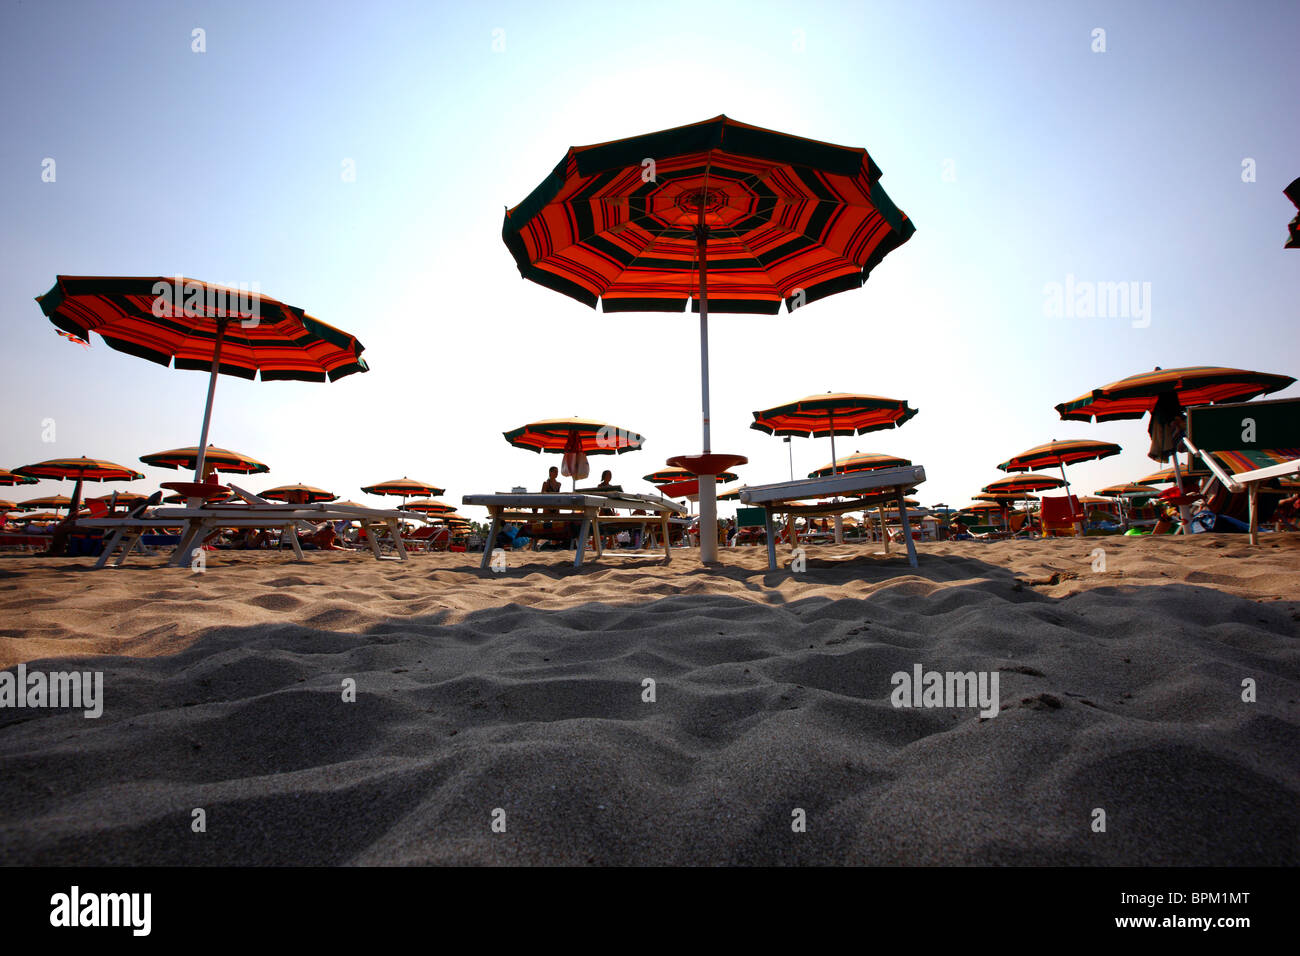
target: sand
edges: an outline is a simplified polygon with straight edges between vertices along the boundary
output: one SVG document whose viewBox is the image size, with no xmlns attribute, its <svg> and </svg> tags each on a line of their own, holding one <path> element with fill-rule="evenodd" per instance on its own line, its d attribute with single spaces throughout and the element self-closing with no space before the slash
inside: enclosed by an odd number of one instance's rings
<svg viewBox="0 0 1300 956">
<path fill-rule="evenodd" d="M 1094 539 L 921 545 L 918 570 L 863 545 L 811 547 L 805 573 L 768 572 L 762 548 L 724 549 L 721 569 L 705 571 L 693 552 L 678 552 L 670 567 L 654 556 L 613 556 L 575 572 L 560 553 L 512 554 L 504 574 L 478 571 L 476 555 L 440 554 L 381 564 L 366 554 L 215 553 L 203 574 L 161 567 L 162 558 L 137 559 L 121 570 L 90 571 L 87 560 L 0 556 L 0 667 L 104 672 L 104 715 L 93 720 L 71 709 L 0 709 L 0 862 L 7 864 L 1300 864 L 1300 535 L 1268 535 L 1257 549 L 1235 535 L 1185 539 Z M 918 665 L 940 671 L 998 671 L 1000 712 L 986 720 L 971 708 L 895 708 L 890 677 Z M 1244 678 L 1256 682 L 1257 701 L 1242 701 Z M 1105 548 L 1105 572 L 1093 571 L 1096 547 Z M 654 680 L 655 702 L 643 701 L 645 678 Z M 356 701 L 344 701 L 346 680 L 356 681 Z"/>
</svg>

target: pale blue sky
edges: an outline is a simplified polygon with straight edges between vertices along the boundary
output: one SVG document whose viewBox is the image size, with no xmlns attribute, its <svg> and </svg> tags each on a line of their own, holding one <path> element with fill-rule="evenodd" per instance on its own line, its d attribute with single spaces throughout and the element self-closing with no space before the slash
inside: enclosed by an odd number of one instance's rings
<svg viewBox="0 0 1300 956">
<path fill-rule="evenodd" d="M 1144 423 L 1061 424 L 1052 406 L 1090 388 L 1154 366 L 1221 364 L 1300 375 L 1294 315 L 1300 252 L 1281 249 L 1293 210 L 1280 190 L 1300 173 L 1298 3 L 731 3 L 579 4 L 6 2 L 0 5 L 0 72 L 5 136 L 0 141 L 0 315 L 7 351 L 0 467 L 80 453 L 138 465 L 138 455 L 198 441 L 206 375 L 165 369 L 95 343 L 86 351 L 58 337 L 33 300 L 60 274 L 186 275 L 215 282 L 248 282 L 358 336 L 373 371 L 326 385 L 220 380 L 211 439 L 271 464 L 253 488 L 303 480 L 361 501 L 360 485 L 407 474 L 448 486 L 448 497 L 540 483 L 553 460 L 510 448 L 499 433 L 531 419 L 575 414 L 606 419 L 647 435 L 646 449 L 611 462 L 624 486 L 700 444 L 697 325 L 693 315 L 603 315 L 521 279 L 499 236 L 503 207 L 519 202 L 572 146 L 634 135 L 717 115 L 870 150 L 891 196 L 918 226 L 913 240 L 887 258 L 865 287 L 774 318 L 719 316 L 712 323 L 714 448 L 750 456 L 741 476 L 752 484 L 787 477 L 786 445 L 748 428 L 752 410 L 828 389 L 905 397 L 921 413 L 901 430 L 840 440 L 839 449 L 901 453 L 928 467 L 922 502 L 965 503 L 1008 456 L 1050 438 L 1097 437 L 1125 445 L 1123 456 L 1070 470 L 1084 492 L 1150 472 Z M 1045 284 L 1076 281 L 1151 283 L 1150 327 L 1122 318 L 1051 318 L 1044 314 Z M 829 461 L 829 441 L 794 440 L 797 474 Z M 71 484 L 47 483 L 0 497 L 71 491 Z M 177 474 L 148 468 L 141 492 Z M 207 53 L 191 52 L 193 28 L 206 30 Z M 57 182 L 41 182 L 44 158 L 57 161 Z M 1106 30 L 1106 53 L 1092 52 L 1094 27 Z M 55 419 L 57 441 L 42 442 L 42 420 Z M 1255 159 L 1257 182 L 1242 182 L 1244 158 Z M 341 180 L 344 159 L 355 161 L 356 182 Z"/>
</svg>

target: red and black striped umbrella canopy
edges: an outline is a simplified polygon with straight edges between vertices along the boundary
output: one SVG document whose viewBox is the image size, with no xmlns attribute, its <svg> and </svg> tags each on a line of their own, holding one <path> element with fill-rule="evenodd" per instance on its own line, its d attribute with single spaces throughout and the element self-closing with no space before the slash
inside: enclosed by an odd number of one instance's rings
<svg viewBox="0 0 1300 956">
<path fill-rule="evenodd" d="M 36 299 L 53 325 L 88 342 L 93 330 L 112 348 L 165 366 L 206 371 L 212 368 L 219 322 L 225 325 L 219 372 L 247 379 L 325 381 L 368 370 L 361 354 L 363 347 L 353 336 L 319 320 L 299 309 L 258 293 L 246 292 L 182 277 L 88 277 L 58 276 L 52 289 Z"/>
<path fill-rule="evenodd" d="M 1027 474 L 1013 475 L 995 480 L 982 488 L 982 492 L 994 494 L 1014 494 L 1020 492 L 1029 492 L 1062 487 L 1065 483 L 1063 479 L 1050 475 L 1025 473 Z"/>
<path fill-rule="evenodd" d="M 39 479 L 15 473 L 4 469 L 0 469 L 0 486 L 9 486 L 31 484 L 36 484 Z"/>
<path fill-rule="evenodd" d="M 245 474 L 260 474 L 269 472 L 269 467 L 263 463 L 243 454 L 209 445 L 205 451 L 205 465 L 210 466 L 221 472 Z M 197 445 L 140 456 L 140 460 L 145 464 L 172 469 L 194 469 L 198 455 Z"/>
<path fill-rule="evenodd" d="M 404 477 L 361 487 L 362 492 L 370 494 L 408 497 L 417 495 L 424 496 L 436 496 L 444 494 L 447 489 Z"/>
<path fill-rule="evenodd" d="M 895 456 L 876 453 L 855 453 L 822 466 L 808 474 L 809 478 L 829 477 L 834 473 L 840 474 L 896 467 L 906 467 L 912 464 L 911 460 Z"/>
<path fill-rule="evenodd" d="M 796 401 L 753 413 L 754 419 L 751 428 L 775 435 L 825 437 L 831 435 L 851 435 L 898 427 L 916 415 L 919 410 L 910 408 L 906 401 L 863 394 L 828 393 L 803 398 Z"/>
<path fill-rule="evenodd" d="M 102 460 L 91 459 L 84 457 L 56 459 L 21 467 L 14 470 L 18 474 L 37 479 L 46 479 L 88 481 L 105 481 L 134 480 L 143 478 L 144 474 L 125 466 Z"/>
<path fill-rule="evenodd" d="M 619 454 L 640 449 L 646 439 L 639 434 L 604 422 L 574 418 L 561 418 L 534 422 L 503 433 L 506 440 L 514 446 L 532 450 L 539 453 L 543 451 L 561 453 L 579 450 L 586 454 Z"/>
<path fill-rule="evenodd" d="M 116 502 L 119 506 L 125 505 L 132 506 L 147 500 L 147 496 L 138 493 L 128 492 L 115 492 L 109 494 L 101 495 L 86 499 L 89 500 L 101 501 L 106 503 L 111 500 Z"/>
<path fill-rule="evenodd" d="M 405 503 L 401 509 L 432 515 L 454 515 L 456 511 L 455 507 L 433 499 L 425 499 Z"/>
<path fill-rule="evenodd" d="M 1037 468 L 1056 466 L 1109 457 L 1123 450 L 1117 444 L 1091 440 L 1066 440 L 1049 442 L 1026 451 L 996 466 L 1002 471 L 1013 472 L 1031 471 Z"/>
<path fill-rule="evenodd" d="M 288 501 L 292 493 L 305 495 L 306 503 L 326 502 L 336 500 L 338 496 L 332 493 L 319 488 L 302 484 L 296 484 L 277 487 L 261 492 L 260 497 L 271 500 Z"/>
<path fill-rule="evenodd" d="M 553 171 L 525 200 L 505 214 L 502 236 L 523 276 L 594 308 L 600 300 L 605 312 L 681 311 L 689 299 L 698 312 L 697 227 L 702 216 L 706 231 L 710 312 L 776 314 L 784 300 L 788 309 L 862 285 L 876 264 L 911 236 L 915 227 L 880 187 L 881 172 L 866 151 L 788 135 L 719 116 L 699 123 L 621 140 L 570 149 Z"/>
<path fill-rule="evenodd" d="M 656 485 L 667 485 L 680 482 L 697 480 L 698 476 L 684 468 L 676 467 L 667 467 L 643 476 L 643 480 Z M 726 482 L 733 482 L 739 480 L 737 474 L 725 471 L 715 476 L 715 484 Z"/>
<path fill-rule="evenodd" d="M 18 510 L 16 503 L 8 500 L 0 500 L 0 513 L 14 511 Z"/>
<path fill-rule="evenodd" d="M 716 498 L 717 501 L 732 500 L 739 500 L 740 490 L 740 486 L 726 489 L 719 489 Z"/>
<path fill-rule="evenodd" d="M 1056 409 L 1063 420 L 1104 421 L 1139 418 L 1151 411 L 1162 395 L 1173 394 L 1182 408 L 1212 403 L 1242 401 L 1284 389 L 1295 382 L 1294 377 L 1223 367 L 1187 367 L 1155 370 L 1131 376 L 1057 405 Z"/>
</svg>

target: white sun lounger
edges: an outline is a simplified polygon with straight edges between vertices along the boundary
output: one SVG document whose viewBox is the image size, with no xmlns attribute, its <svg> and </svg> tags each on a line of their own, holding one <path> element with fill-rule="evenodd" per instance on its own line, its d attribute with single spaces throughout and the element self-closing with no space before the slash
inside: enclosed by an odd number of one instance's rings
<svg viewBox="0 0 1300 956">
<path fill-rule="evenodd" d="M 506 522 L 580 522 L 580 528 L 574 567 L 581 567 L 589 535 L 594 535 L 597 557 L 603 556 L 600 526 L 602 521 L 624 525 L 644 518 L 644 524 L 659 524 L 666 560 L 671 560 L 669 521 L 672 516 L 687 514 L 676 502 L 658 496 L 623 493 L 572 492 L 568 493 L 506 493 L 467 495 L 462 498 L 463 504 L 487 508 L 492 518 L 480 566 L 487 569 L 501 525 Z M 600 516 L 600 509 L 645 510 L 647 515 Z"/>
<path fill-rule="evenodd" d="M 181 528 L 181 536 L 168 565 L 180 568 L 191 563 L 193 553 L 211 532 L 224 528 L 279 528 L 288 539 L 299 559 L 305 557 L 296 535 L 299 525 L 311 526 L 324 521 L 358 521 L 368 528 L 386 526 L 394 534 L 398 560 L 407 560 L 407 554 L 401 542 L 399 520 L 428 521 L 422 515 L 403 511 L 324 503 L 296 505 L 270 501 L 231 485 L 231 490 L 243 501 L 210 503 L 197 507 L 157 507 L 142 515 L 115 518 L 85 519 L 80 524 L 110 532 L 95 567 L 103 568 L 120 547 L 121 552 L 113 566 L 120 566 L 144 533 L 167 528 Z M 383 559 L 374 534 L 367 534 L 376 559 Z"/>
<path fill-rule="evenodd" d="M 893 498 L 898 505 L 910 566 L 917 567 L 917 559 L 907 507 L 904 501 L 905 495 L 926 479 L 924 468 L 919 465 L 849 473 L 821 478 L 815 478 L 744 487 L 738 492 L 742 503 L 763 507 L 765 511 L 765 526 L 770 570 L 777 570 L 773 514 L 778 512 L 795 515 L 831 515 L 866 509 Z M 843 498 L 847 500 L 812 504 L 799 504 L 810 499 Z"/>
</svg>

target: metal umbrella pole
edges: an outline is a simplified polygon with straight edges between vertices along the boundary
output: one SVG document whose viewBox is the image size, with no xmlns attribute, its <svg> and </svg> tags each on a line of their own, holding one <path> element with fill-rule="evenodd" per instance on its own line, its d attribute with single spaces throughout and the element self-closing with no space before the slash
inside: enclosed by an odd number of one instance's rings
<svg viewBox="0 0 1300 956">
<path fill-rule="evenodd" d="M 227 325 L 229 320 L 220 316 L 217 320 L 217 332 L 203 422 L 196 460 L 194 482 L 203 482 L 203 474 L 215 389 L 219 372 L 220 358 Z"/>
<path fill-rule="evenodd" d="M 699 292 L 703 453 L 708 456 L 711 452 L 708 338 L 707 267 L 707 246 L 708 228 L 704 221 L 705 193 L 699 199 L 699 221 L 696 228 L 696 235 L 699 261 Z M 703 562 L 717 562 L 718 554 L 715 475 L 698 475 L 699 484 L 700 524 L 700 557 Z"/>
</svg>

